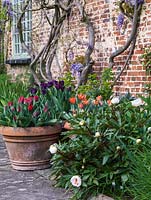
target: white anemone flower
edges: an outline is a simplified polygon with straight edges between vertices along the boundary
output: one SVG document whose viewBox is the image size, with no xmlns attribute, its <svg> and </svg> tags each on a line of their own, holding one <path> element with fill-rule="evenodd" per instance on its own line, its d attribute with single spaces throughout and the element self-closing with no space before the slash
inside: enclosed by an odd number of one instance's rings
<svg viewBox="0 0 151 200">
<path fill-rule="evenodd" d="M 94 137 L 100 137 L 100 133 L 98 132 L 96 132 Z"/>
<path fill-rule="evenodd" d="M 56 144 L 52 144 L 51 146 L 50 144 L 49 150 L 51 154 L 53 154 L 57 153 L 57 149 Z"/>
<path fill-rule="evenodd" d="M 81 177 L 77 175 L 73 176 L 70 180 L 71 184 L 76 187 L 80 187 L 82 182 L 81 179 Z"/>
<path fill-rule="evenodd" d="M 136 143 L 139 144 L 143 141 L 139 138 L 140 139 L 136 139 Z"/>
<path fill-rule="evenodd" d="M 147 132 L 151 132 L 151 127 L 148 127 Z"/>
<path fill-rule="evenodd" d="M 118 104 L 120 101 L 119 97 L 114 97 L 111 99 L 111 103 L 114 104 Z"/>
<path fill-rule="evenodd" d="M 144 103 L 141 98 L 138 98 L 132 101 L 131 102 L 132 106 L 137 107 L 143 105 Z"/>
</svg>

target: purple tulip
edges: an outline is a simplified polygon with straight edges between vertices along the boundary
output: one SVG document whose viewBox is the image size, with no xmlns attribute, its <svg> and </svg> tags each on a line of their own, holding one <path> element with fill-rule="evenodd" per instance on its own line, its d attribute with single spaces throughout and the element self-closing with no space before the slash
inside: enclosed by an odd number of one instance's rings
<svg viewBox="0 0 151 200">
<path fill-rule="evenodd" d="M 42 89 L 41 91 L 44 96 L 47 92 L 47 90 L 46 89 Z"/>
<path fill-rule="evenodd" d="M 59 80 L 59 85 L 64 86 L 64 81 L 62 79 L 60 82 Z"/>
<path fill-rule="evenodd" d="M 33 95 L 37 93 L 37 89 L 35 88 L 30 88 L 30 93 Z"/>
<path fill-rule="evenodd" d="M 47 83 L 47 86 L 48 88 L 53 86 L 53 81 L 51 81 Z"/>
</svg>

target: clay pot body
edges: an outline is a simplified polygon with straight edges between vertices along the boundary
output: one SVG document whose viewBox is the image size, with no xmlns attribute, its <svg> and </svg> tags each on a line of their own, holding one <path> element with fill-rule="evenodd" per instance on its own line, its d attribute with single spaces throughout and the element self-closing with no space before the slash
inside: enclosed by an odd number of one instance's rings
<svg viewBox="0 0 151 200">
<path fill-rule="evenodd" d="M 49 151 L 49 146 L 54 143 L 58 142 L 60 131 L 61 133 L 61 125 L 54 125 L 56 126 L 35 127 L 20 128 L 20 127 L 14 128 L 16 127 L 0 127 L 0 132 L 3 136 L 3 140 L 5 141 L 6 147 L 8 152 L 12 167 L 17 170 L 35 170 L 49 168 L 50 166 L 50 161 L 51 155 Z"/>
</svg>

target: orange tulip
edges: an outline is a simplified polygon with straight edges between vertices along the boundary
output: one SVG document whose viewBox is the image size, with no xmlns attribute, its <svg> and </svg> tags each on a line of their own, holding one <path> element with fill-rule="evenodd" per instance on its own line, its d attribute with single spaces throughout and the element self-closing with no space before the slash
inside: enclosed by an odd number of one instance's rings
<svg viewBox="0 0 151 200">
<path fill-rule="evenodd" d="M 78 94 L 78 99 L 81 100 L 86 100 L 86 95 L 84 94 Z"/>
<path fill-rule="evenodd" d="M 102 96 L 100 95 L 101 96 L 97 96 L 96 99 L 98 101 L 102 100 Z"/>
<path fill-rule="evenodd" d="M 93 104 L 96 105 L 100 104 L 99 103 L 99 101 L 95 100 L 93 100 Z"/>
<path fill-rule="evenodd" d="M 112 100 L 107 100 L 108 105 L 110 106 L 112 104 L 111 101 Z"/>
<path fill-rule="evenodd" d="M 88 105 L 89 103 L 90 102 L 86 99 L 81 102 L 85 105 Z"/>
<path fill-rule="evenodd" d="M 69 97 L 69 101 L 71 104 L 75 104 L 76 102 L 76 98 L 75 97 L 71 97 L 70 99 Z"/>
</svg>

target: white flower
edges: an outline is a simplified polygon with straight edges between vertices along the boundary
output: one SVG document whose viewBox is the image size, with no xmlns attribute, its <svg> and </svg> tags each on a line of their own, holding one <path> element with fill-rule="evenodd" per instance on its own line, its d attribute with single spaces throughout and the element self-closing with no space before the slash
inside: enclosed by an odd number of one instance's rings
<svg viewBox="0 0 151 200">
<path fill-rule="evenodd" d="M 100 133 L 98 132 L 96 132 L 94 137 L 100 137 Z"/>
<path fill-rule="evenodd" d="M 116 148 L 117 151 L 121 149 L 120 145 L 119 147 L 118 145 Z"/>
<path fill-rule="evenodd" d="M 70 179 L 70 183 L 71 182 L 73 186 L 78 187 L 82 186 L 81 185 L 81 181 L 82 183 L 80 176 L 76 175 L 74 176 Z"/>
<path fill-rule="evenodd" d="M 148 127 L 147 132 L 151 132 L 151 127 Z"/>
<path fill-rule="evenodd" d="M 57 153 L 57 149 L 56 144 L 52 144 L 54 145 L 50 145 L 49 150 L 51 154 L 53 154 Z"/>
<path fill-rule="evenodd" d="M 113 188 L 114 187 L 115 187 L 116 184 L 114 180 L 112 183 Z"/>
<path fill-rule="evenodd" d="M 112 104 L 118 104 L 120 102 L 119 97 L 113 97 L 111 101 Z"/>
<path fill-rule="evenodd" d="M 85 124 L 85 121 L 83 120 L 79 122 L 79 125 L 82 126 Z"/>
<path fill-rule="evenodd" d="M 144 104 L 141 98 L 137 98 L 139 99 L 136 99 L 132 101 L 131 102 L 132 106 L 137 107 Z"/>
<path fill-rule="evenodd" d="M 139 138 L 140 139 L 136 139 L 136 143 L 139 144 L 143 141 Z"/>
<path fill-rule="evenodd" d="M 120 186 L 120 189 L 123 190 L 125 188 L 122 186 Z"/>
</svg>

